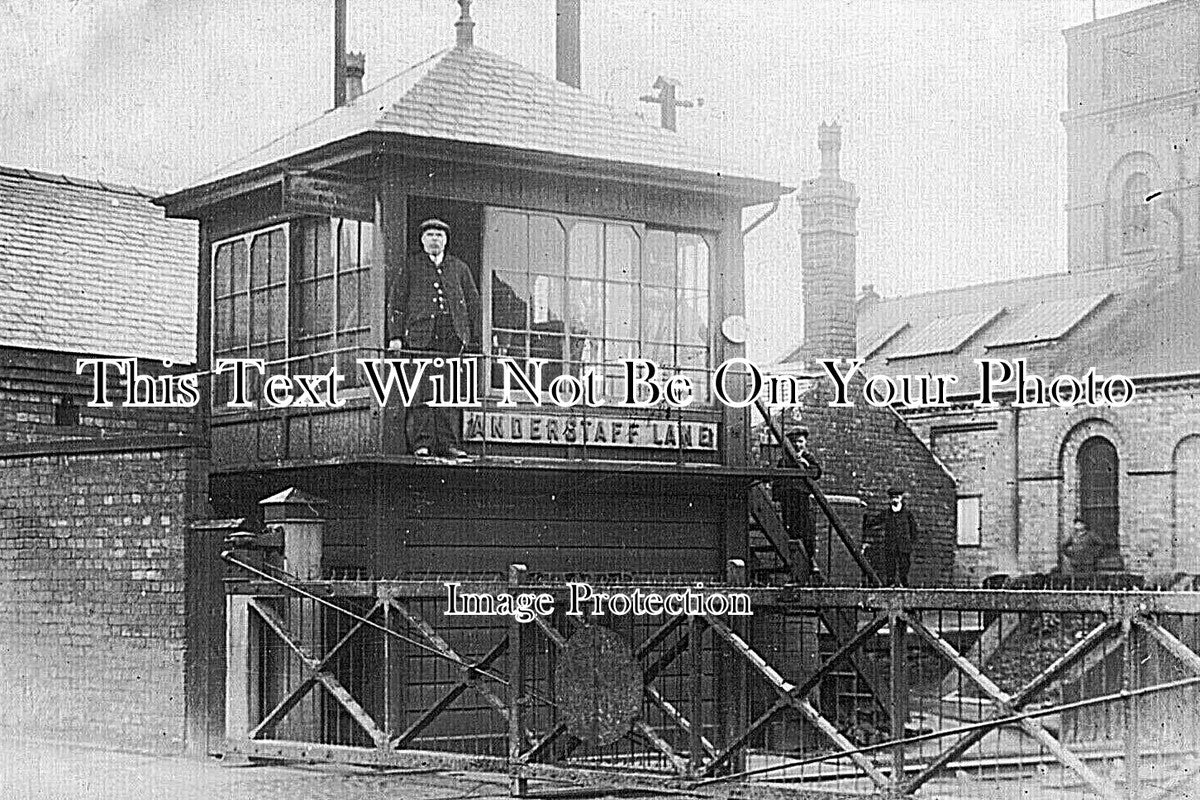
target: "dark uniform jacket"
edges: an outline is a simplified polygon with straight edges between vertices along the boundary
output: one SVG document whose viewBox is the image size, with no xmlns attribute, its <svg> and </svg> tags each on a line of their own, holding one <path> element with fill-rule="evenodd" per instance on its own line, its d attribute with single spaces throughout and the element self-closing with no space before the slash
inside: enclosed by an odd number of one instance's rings
<svg viewBox="0 0 1200 800">
<path fill-rule="evenodd" d="M 393 285 L 389 302 L 390 314 L 390 339 L 401 338 L 406 349 L 419 349 L 429 346 L 436 317 L 443 313 L 450 315 L 456 334 L 466 346 L 478 343 L 481 326 L 481 310 L 479 293 L 469 269 L 465 263 L 449 253 L 445 254 L 440 267 L 435 265 L 429 255 L 423 252 L 409 253 L 402 273 Z"/>
<path fill-rule="evenodd" d="M 900 553 L 911 553 L 919 532 L 915 518 L 907 506 L 902 507 L 899 512 L 893 512 L 890 506 L 877 516 L 877 526 L 883 530 L 885 546 L 890 546 Z"/>
<path fill-rule="evenodd" d="M 808 490 L 801 478 L 779 478 L 772 482 L 772 498 L 780 504 L 781 516 L 786 528 L 794 534 L 802 534 L 810 541 L 815 535 L 815 523 L 808 509 Z M 801 464 L 812 472 L 812 480 L 820 479 L 822 470 L 817 458 L 806 450 L 798 454 Z M 779 468 L 791 468 L 792 464 L 786 455 L 776 463 Z"/>
</svg>

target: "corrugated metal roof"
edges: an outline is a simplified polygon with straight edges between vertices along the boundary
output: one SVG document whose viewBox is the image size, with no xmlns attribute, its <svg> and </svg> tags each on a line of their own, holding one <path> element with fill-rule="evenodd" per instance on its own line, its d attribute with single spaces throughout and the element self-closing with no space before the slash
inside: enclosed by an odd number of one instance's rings
<svg viewBox="0 0 1200 800">
<path fill-rule="evenodd" d="M 665 130 L 631 113 L 611 107 L 579 90 L 481 48 L 471 46 L 446 49 L 371 89 L 346 106 L 331 110 L 201 180 L 201 185 L 218 182 L 363 133 L 380 132 L 451 141 L 490 145 L 612 162 L 778 182 L 774 179 L 752 175 L 750 170 L 724 163 L 683 134 Z"/>
<path fill-rule="evenodd" d="M 886 355 L 889 360 L 911 358 L 956 352 L 972 337 L 1003 313 L 1002 307 L 983 311 L 935 317 L 914 334 L 905 337 L 898 345 L 897 351 Z"/>
<path fill-rule="evenodd" d="M 984 343 L 984 349 L 1035 343 L 1055 341 L 1064 336 L 1109 297 L 1108 293 L 1074 298 L 1045 300 L 1029 305 L 1013 316 L 1004 333 L 999 333 Z"/>
<path fill-rule="evenodd" d="M 139 190 L 0 166 L 0 345 L 37 349 L 172 360 L 179 364 L 195 362 L 195 331 L 197 236 L 194 222 L 170 220 Z"/>
</svg>

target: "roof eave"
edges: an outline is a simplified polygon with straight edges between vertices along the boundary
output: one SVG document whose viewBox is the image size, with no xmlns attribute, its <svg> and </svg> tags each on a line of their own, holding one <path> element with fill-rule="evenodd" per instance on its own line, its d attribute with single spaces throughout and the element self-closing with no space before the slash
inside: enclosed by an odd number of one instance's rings
<svg viewBox="0 0 1200 800">
<path fill-rule="evenodd" d="M 163 207 L 169 217 L 198 217 L 201 209 L 244 193 L 275 184 L 287 171 L 327 169 L 363 156 L 381 154 L 397 154 L 459 160 L 490 166 L 530 169 L 578 177 L 601 177 L 626 182 L 656 185 L 667 188 L 720 194 L 747 206 L 771 201 L 795 190 L 776 181 L 628 162 L 613 161 L 551 152 L 382 132 L 371 131 L 315 148 L 245 172 L 183 189 L 154 199 L 154 203 Z"/>
<path fill-rule="evenodd" d="M 376 153 L 380 135 L 368 132 L 322 146 L 240 173 L 199 184 L 154 198 L 152 202 L 164 208 L 167 217 L 200 218 L 199 210 L 243 194 L 278 183 L 286 172 L 294 170 L 315 170 L 332 168 L 351 160 Z"/>
</svg>

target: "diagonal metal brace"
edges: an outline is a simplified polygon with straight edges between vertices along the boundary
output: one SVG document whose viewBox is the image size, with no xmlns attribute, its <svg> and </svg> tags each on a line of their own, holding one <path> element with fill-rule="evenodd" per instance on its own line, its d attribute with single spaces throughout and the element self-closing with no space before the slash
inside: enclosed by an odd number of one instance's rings
<svg viewBox="0 0 1200 800">
<path fill-rule="evenodd" d="M 731 630 L 716 616 L 704 615 L 714 632 L 736 652 L 749 662 L 767 681 L 779 696 L 780 700 L 792 707 L 871 779 L 880 788 L 890 787 L 890 782 L 869 759 L 860 753 L 858 748 L 837 730 L 836 726 L 818 712 L 810 702 L 793 694 L 796 687 L 788 682 L 740 637 Z"/>
<path fill-rule="evenodd" d="M 917 617 L 907 612 L 901 612 L 901 616 L 915 632 L 955 666 L 996 704 L 1002 714 L 1012 716 L 1015 712 L 1013 705 L 1014 698 L 1005 692 L 943 638 L 927 626 Z M 1097 774 L 1076 755 L 1068 749 L 1037 720 L 1026 717 L 1017 722 L 1030 736 L 1036 740 L 1061 763 L 1073 771 L 1098 794 L 1106 800 L 1119 800 L 1120 794 L 1114 785 Z"/>
</svg>

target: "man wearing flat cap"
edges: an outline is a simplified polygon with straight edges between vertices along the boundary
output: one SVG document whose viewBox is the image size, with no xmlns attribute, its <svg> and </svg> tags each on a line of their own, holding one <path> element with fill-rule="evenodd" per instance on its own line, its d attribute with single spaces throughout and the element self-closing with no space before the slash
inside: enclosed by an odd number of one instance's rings
<svg viewBox="0 0 1200 800">
<path fill-rule="evenodd" d="M 465 349 L 477 345 L 481 326 L 480 296 L 471 273 L 466 263 L 445 251 L 451 230 L 447 222 L 434 218 L 425 220 L 419 227 L 421 251 L 409 254 L 403 271 L 393 285 L 389 302 L 391 319 L 389 349 L 398 350 L 402 348 L 414 357 L 449 358 L 460 356 Z M 461 409 L 432 407 L 426 404 L 433 400 L 432 385 L 423 379 L 416 402 L 408 414 L 410 451 L 420 457 L 440 456 L 464 457 L 468 454 L 461 448 Z M 425 375 L 442 374 L 449 380 L 450 366 L 435 371 L 430 364 Z"/>
<path fill-rule="evenodd" d="M 889 506 L 866 522 L 865 527 L 880 529 L 882 533 L 882 580 L 885 586 L 908 586 L 912 552 L 919 533 L 914 514 L 904 505 L 905 491 L 903 487 L 893 483 L 887 490 Z"/>
<path fill-rule="evenodd" d="M 808 565 L 810 579 L 816 579 L 819 573 L 815 562 L 816 524 L 810 506 L 808 488 L 802 479 L 782 478 L 772 482 L 772 498 L 779 503 L 782 521 L 791 541 L 801 543 L 805 553 L 793 553 L 794 560 Z M 790 429 L 786 435 L 796 454 L 801 466 L 808 471 L 812 479 L 819 479 L 822 473 L 820 464 L 807 447 L 808 428 L 799 426 Z M 776 465 L 781 468 L 794 467 L 785 453 Z"/>
</svg>

